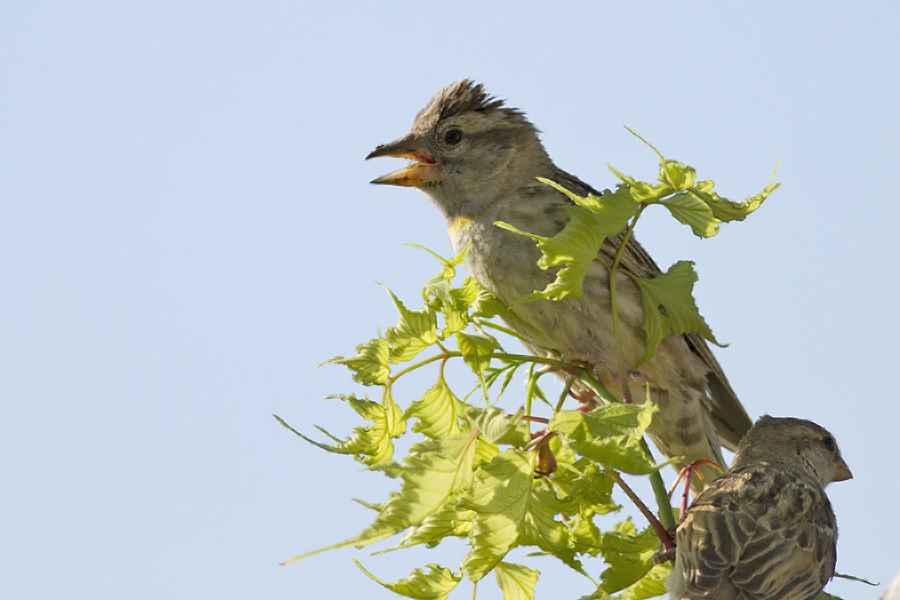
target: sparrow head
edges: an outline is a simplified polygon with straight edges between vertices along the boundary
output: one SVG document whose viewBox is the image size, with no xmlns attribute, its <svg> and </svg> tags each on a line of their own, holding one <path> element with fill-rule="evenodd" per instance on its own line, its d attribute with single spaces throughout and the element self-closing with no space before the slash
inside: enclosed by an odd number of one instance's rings
<svg viewBox="0 0 900 600">
<path fill-rule="evenodd" d="M 538 131 L 519 110 L 505 106 L 505 102 L 489 95 L 483 86 L 466 79 L 451 84 L 440 90 L 417 116 L 409 133 L 394 141 L 378 147 L 365 158 L 387 156 L 407 158 L 413 161 L 409 166 L 375 179 L 372 183 L 417 187 L 426 193 L 443 209 L 452 211 L 454 203 L 480 201 L 507 196 L 510 187 L 535 184 L 535 176 L 547 174 L 553 166 L 538 137 Z"/>
<path fill-rule="evenodd" d="M 783 467 L 789 467 L 817 480 L 824 488 L 829 482 L 846 480 L 852 478 L 852 473 L 842 457 L 834 437 L 825 429 L 811 421 L 794 418 L 777 418 L 766 415 L 761 417 L 740 442 L 734 460 L 734 466 L 756 462 L 776 463 Z"/>
</svg>

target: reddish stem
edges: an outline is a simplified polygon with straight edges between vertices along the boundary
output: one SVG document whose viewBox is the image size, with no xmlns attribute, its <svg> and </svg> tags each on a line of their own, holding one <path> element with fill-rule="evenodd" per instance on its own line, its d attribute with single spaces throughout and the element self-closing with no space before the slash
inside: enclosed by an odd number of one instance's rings
<svg viewBox="0 0 900 600">
<path fill-rule="evenodd" d="M 657 534 L 666 551 L 675 546 L 673 538 L 658 519 L 640 499 L 630 487 L 623 481 L 618 472 L 603 465 L 601 465 L 609 476 L 614 480 L 632 501 L 649 522 L 651 526 Z"/>
</svg>

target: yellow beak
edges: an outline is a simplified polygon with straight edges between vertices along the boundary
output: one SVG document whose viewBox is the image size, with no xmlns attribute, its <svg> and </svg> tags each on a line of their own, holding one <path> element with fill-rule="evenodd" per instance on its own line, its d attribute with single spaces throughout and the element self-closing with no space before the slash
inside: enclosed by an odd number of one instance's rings
<svg viewBox="0 0 900 600">
<path fill-rule="evenodd" d="M 849 468 L 843 458 L 839 457 L 837 461 L 836 460 L 834 464 L 835 470 L 835 474 L 832 480 L 834 482 L 842 481 L 852 479 L 852 474 Z"/>
<path fill-rule="evenodd" d="M 379 146 L 367 156 L 365 160 L 383 156 L 406 158 L 415 161 L 408 166 L 374 179 L 371 183 L 412 187 L 416 187 L 439 180 L 440 174 L 440 163 L 436 160 L 423 141 L 412 134 L 410 134 L 388 144 Z"/>
</svg>

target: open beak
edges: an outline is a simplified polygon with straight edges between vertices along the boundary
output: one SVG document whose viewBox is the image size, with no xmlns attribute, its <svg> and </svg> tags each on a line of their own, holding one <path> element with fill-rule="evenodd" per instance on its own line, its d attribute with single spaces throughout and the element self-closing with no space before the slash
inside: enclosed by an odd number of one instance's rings
<svg viewBox="0 0 900 600">
<path fill-rule="evenodd" d="M 440 173 L 440 165 L 422 140 L 411 133 L 388 144 L 379 146 L 367 156 L 366 160 L 373 158 L 384 156 L 407 158 L 415 162 L 405 167 L 375 179 L 370 183 L 417 187 L 438 180 Z"/>
<path fill-rule="evenodd" d="M 835 474 L 832 480 L 834 482 L 842 481 L 850 479 L 853 477 L 851 471 L 842 457 L 839 457 L 834 465 L 835 469 Z"/>
</svg>

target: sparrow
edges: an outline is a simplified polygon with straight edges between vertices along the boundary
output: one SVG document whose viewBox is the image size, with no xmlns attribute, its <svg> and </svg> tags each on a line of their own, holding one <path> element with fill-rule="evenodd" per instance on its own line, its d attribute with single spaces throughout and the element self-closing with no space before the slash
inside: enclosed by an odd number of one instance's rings
<svg viewBox="0 0 900 600">
<path fill-rule="evenodd" d="M 701 492 L 688 509 L 676 531 L 675 563 L 666 583 L 672 600 L 813 600 L 833 576 L 836 562 L 837 525 L 834 513 L 824 489 L 829 482 L 851 479 L 852 475 L 831 433 L 813 422 L 795 418 L 777 418 L 766 415 L 760 418 L 740 443 L 731 467 Z"/>
<path fill-rule="evenodd" d="M 496 226 L 500 221 L 530 233 L 551 238 L 565 226 L 570 198 L 536 179 L 544 177 L 581 196 L 600 193 L 555 165 L 539 139 L 538 131 L 520 111 L 489 95 L 483 86 L 467 79 L 446 86 L 417 114 L 409 134 L 376 148 L 365 158 L 400 157 L 412 160 L 410 165 L 376 179 L 371 183 L 419 188 L 446 218 L 452 248 L 456 252 L 469 247 L 463 264 L 471 276 L 508 306 L 546 286 L 555 278 L 554 270 L 543 270 L 537 265 L 541 254 L 533 239 Z M 625 383 L 635 390 L 635 401 L 643 402 L 647 394 L 659 407 L 647 434 L 666 457 L 680 457 L 677 468 L 705 458 L 724 465 L 721 444 L 733 451 L 752 423 L 704 339 L 695 333 L 666 336 L 651 359 L 635 368 L 645 349 L 642 300 L 636 284 L 623 270 L 647 279 L 661 274 L 659 267 L 633 237 L 626 244 L 617 275 L 617 299 L 627 374 Z M 532 352 L 588 368 L 606 387 L 622 389 L 611 312 L 608 266 L 623 240 L 622 234 L 605 242 L 600 252 L 607 263 L 594 260 L 584 279 L 581 299 L 527 301 L 512 308 L 505 320 Z M 705 465 L 699 469 L 708 482 L 720 472 Z M 693 486 L 697 491 L 704 485 L 699 478 Z"/>
</svg>

